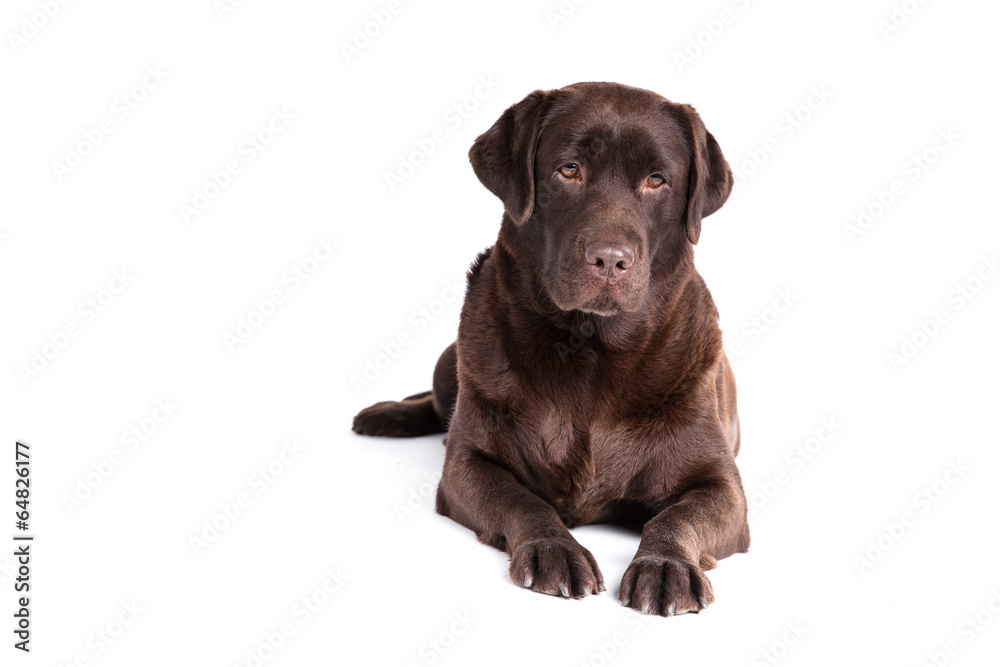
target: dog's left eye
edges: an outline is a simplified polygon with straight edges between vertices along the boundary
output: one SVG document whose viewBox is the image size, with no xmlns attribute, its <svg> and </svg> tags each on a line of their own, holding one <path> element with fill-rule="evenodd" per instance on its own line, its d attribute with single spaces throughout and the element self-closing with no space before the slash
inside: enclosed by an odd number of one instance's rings
<svg viewBox="0 0 1000 667">
<path fill-rule="evenodd" d="M 646 179 L 646 185 L 653 189 L 659 188 L 661 186 L 665 183 L 665 178 L 661 175 L 657 174 L 653 174 Z"/>
<path fill-rule="evenodd" d="M 575 163 L 569 163 L 560 167 L 560 171 L 561 175 L 567 178 L 572 179 L 579 177 L 579 166 Z"/>
</svg>

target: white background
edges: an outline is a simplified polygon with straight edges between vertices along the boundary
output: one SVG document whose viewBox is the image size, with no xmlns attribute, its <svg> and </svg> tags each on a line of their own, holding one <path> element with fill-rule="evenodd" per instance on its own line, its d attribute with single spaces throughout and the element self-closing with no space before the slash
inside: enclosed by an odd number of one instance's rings
<svg viewBox="0 0 1000 667">
<path fill-rule="evenodd" d="M 409 1 L 350 59 L 343 50 L 388 3 L 246 2 L 221 16 L 214 2 L 69 2 L 47 19 L 34 1 L 5 2 L 3 16 L 0 199 L 0 403 L 4 466 L 1 539 L 13 545 L 13 448 L 16 437 L 33 445 L 33 652 L 13 650 L 13 546 L 1 548 L 3 664 L 177 665 L 266 665 L 675 664 L 763 665 L 924 664 L 990 665 L 1000 650 L 1000 581 L 996 511 L 999 281 L 985 263 L 1000 250 L 993 195 L 998 141 L 996 2 L 909 2 L 890 32 L 893 2 L 583 2 L 507 2 Z M 698 616 L 646 620 L 616 602 L 618 585 L 638 538 L 600 525 L 573 531 L 600 561 L 609 591 L 580 602 L 527 593 L 507 581 L 507 558 L 432 511 L 432 488 L 444 457 L 440 436 L 397 442 L 353 435 L 350 418 L 368 404 L 428 389 L 436 356 L 454 339 L 460 307 L 449 286 L 496 236 L 502 207 L 475 179 L 465 155 L 473 139 L 527 92 L 590 80 L 614 80 L 696 105 L 742 181 L 724 208 L 706 221 L 696 260 L 718 304 L 740 391 L 742 477 L 754 505 L 751 549 L 710 572 L 718 602 Z M 445 140 L 394 190 L 385 179 L 440 127 Z M 277 288 L 285 300 L 232 351 L 225 340 Z M 245 142 L 268 126 L 276 108 L 295 117 L 250 159 Z M 263 486 L 258 475 L 293 437 L 302 451 Z M 214 537 L 204 528 L 242 495 L 250 502 Z M 211 177 L 233 159 L 241 169 L 225 188 L 213 189 Z M 188 221 L 180 210 L 207 188 L 214 198 Z M 334 256 L 311 263 L 318 237 L 339 245 Z M 877 214 L 861 235 L 848 236 L 861 207 Z M 264 644 L 285 622 L 295 632 L 274 652 Z M 179 406 L 161 423 L 150 421 L 159 399 Z M 296 266 L 316 269 L 300 286 L 282 279 Z M 363 388 L 351 382 L 376 360 L 382 367 Z M 402 334 L 410 342 L 391 359 L 377 356 Z M 131 278 L 119 294 L 103 291 L 122 269 Z M 122 434 L 145 427 L 149 433 L 133 450 Z M 67 173 L 58 173 L 72 151 L 89 153 Z M 296 604 L 309 595 L 322 602 L 307 617 Z M 335 593 L 322 590 L 330 571 L 343 580 Z M 104 118 L 113 130 L 88 147 Z M 141 609 L 134 621 L 119 610 L 135 602 Z M 86 300 L 106 301 L 93 318 Z"/>
</svg>

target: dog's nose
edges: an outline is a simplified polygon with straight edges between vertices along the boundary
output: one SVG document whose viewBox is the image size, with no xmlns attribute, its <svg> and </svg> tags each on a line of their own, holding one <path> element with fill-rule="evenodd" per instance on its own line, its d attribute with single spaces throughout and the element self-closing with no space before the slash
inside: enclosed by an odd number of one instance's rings
<svg viewBox="0 0 1000 667">
<path fill-rule="evenodd" d="M 620 243 L 594 242 L 587 246 L 585 250 L 585 259 L 597 276 L 611 283 L 615 282 L 633 265 L 635 258 L 634 250 L 631 245 Z"/>
</svg>

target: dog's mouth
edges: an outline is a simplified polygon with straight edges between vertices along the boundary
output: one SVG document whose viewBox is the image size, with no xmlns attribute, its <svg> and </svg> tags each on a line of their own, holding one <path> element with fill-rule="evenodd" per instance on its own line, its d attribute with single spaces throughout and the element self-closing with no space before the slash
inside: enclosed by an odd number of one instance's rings
<svg viewBox="0 0 1000 667">
<path fill-rule="evenodd" d="M 583 312 L 603 316 L 611 316 L 621 312 L 622 307 L 616 299 L 611 294 L 609 289 L 605 288 L 592 298 L 576 309 Z"/>
<path fill-rule="evenodd" d="M 539 286 L 559 309 L 565 312 L 574 311 L 608 317 L 626 313 L 633 313 L 643 308 L 646 300 L 646 293 L 649 286 L 645 267 L 641 265 L 634 265 L 626 275 L 619 274 L 615 280 L 600 279 L 593 270 L 583 270 L 579 267 L 559 272 L 554 278 L 541 282 Z"/>
<path fill-rule="evenodd" d="M 632 289 L 622 289 L 621 285 L 605 284 L 599 287 L 591 285 L 589 289 L 571 289 L 557 290 L 552 295 L 553 299 L 558 307 L 564 311 L 577 311 L 600 316 L 608 317 L 623 313 L 631 313 L 640 309 L 645 300 L 643 291 Z"/>
</svg>

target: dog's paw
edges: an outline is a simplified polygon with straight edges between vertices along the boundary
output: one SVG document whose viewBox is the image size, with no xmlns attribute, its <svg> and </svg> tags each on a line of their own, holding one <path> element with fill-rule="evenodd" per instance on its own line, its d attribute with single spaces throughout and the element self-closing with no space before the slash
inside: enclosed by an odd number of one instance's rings
<svg viewBox="0 0 1000 667">
<path fill-rule="evenodd" d="M 714 599 L 711 583 L 698 565 L 677 559 L 655 556 L 646 556 L 634 559 L 623 577 L 619 597 L 623 605 L 648 614 L 668 616 L 690 612 L 696 613 L 708 606 Z"/>
<path fill-rule="evenodd" d="M 428 396 L 420 396 L 397 402 L 391 401 L 377 403 L 359 412 L 353 420 L 352 430 L 363 435 L 391 437 L 412 437 L 445 431 L 433 408 L 432 399 Z"/>
<path fill-rule="evenodd" d="M 399 403 L 388 401 L 377 403 L 362 410 L 355 416 L 352 425 L 352 430 L 362 435 L 389 436 L 400 434 L 406 430 L 406 416 L 403 410 L 399 409 Z"/>
<path fill-rule="evenodd" d="M 600 570 L 592 554 L 571 538 L 531 540 L 516 547 L 511 555 L 510 576 L 514 583 L 538 592 L 565 597 L 580 598 L 606 590 Z"/>
</svg>

